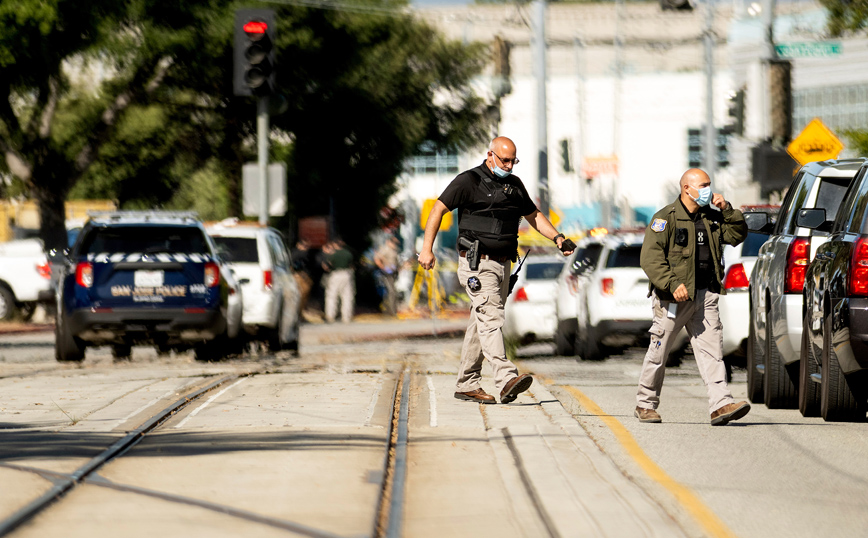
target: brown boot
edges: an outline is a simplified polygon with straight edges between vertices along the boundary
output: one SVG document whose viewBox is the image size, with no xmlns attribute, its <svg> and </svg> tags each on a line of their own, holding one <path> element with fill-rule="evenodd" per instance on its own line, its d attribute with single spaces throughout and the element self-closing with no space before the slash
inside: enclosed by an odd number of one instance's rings
<svg viewBox="0 0 868 538">
<path fill-rule="evenodd" d="M 488 394 L 481 388 L 480 388 L 467 392 L 455 392 L 453 396 L 457 399 L 472 401 L 485 404 L 493 404 L 497 402 L 494 397 Z"/>
<path fill-rule="evenodd" d="M 534 379 L 528 374 L 524 374 L 509 381 L 504 387 L 501 393 L 501 403 L 506 404 L 510 403 L 516 399 L 518 394 L 529 389 Z"/>
<path fill-rule="evenodd" d="M 731 421 L 740 419 L 747 415 L 750 410 L 750 404 L 745 401 L 727 404 L 711 413 L 711 425 L 715 426 L 724 425 Z"/>
<path fill-rule="evenodd" d="M 661 423 L 662 419 L 656 410 L 637 407 L 634 412 L 634 416 L 638 418 L 640 422 L 645 423 Z"/>
</svg>

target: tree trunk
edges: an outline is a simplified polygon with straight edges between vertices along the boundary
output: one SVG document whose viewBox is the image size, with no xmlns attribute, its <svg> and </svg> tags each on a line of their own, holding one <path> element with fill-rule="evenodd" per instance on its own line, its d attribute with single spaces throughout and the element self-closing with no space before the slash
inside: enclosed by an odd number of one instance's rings
<svg viewBox="0 0 868 538">
<path fill-rule="evenodd" d="M 65 222 L 65 201 L 69 188 L 69 175 L 51 167 L 50 165 L 40 164 L 34 168 L 32 186 L 32 192 L 37 204 L 40 216 L 40 228 L 39 235 L 43 240 L 46 251 L 54 249 L 61 251 L 67 247 L 67 236 Z"/>
</svg>

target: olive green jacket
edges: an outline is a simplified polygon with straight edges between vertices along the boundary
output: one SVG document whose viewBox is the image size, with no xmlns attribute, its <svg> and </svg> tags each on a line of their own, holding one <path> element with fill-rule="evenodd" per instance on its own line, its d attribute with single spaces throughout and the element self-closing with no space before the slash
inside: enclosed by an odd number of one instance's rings
<svg viewBox="0 0 868 538">
<path fill-rule="evenodd" d="M 696 248 L 696 235 L 694 222 L 678 198 L 675 202 L 666 206 L 655 214 L 646 230 L 639 263 L 649 279 L 649 292 L 656 290 L 658 297 L 663 300 L 673 300 L 673 292 L 683 283 L 687 289 L 691 301 L 695 298 Z M 748 229 L 742 212 L 728 205 L 726 210 L 718 211 L 707 206 L 699 209 L 709 235 L 709 244 L 715 276 L 721 294 L 725 294 L 722 284 L 723 276 L 723 244 L 737 245 L 746 238 Z M 676 228 L 686 228 L 686 246 L 676 244 Z"/>
</svg>

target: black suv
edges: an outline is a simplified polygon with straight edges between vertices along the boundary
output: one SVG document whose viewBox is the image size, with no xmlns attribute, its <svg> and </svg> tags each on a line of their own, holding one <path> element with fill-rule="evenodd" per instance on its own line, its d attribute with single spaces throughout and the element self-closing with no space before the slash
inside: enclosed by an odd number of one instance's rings
<svg viewBox="0 0 868 538">
<path fill-rule="evenodd" d="M 805 276 L 803 330 L 799 382 L 799 408 L 804 416 L 821 416 L 827 421 L 865 421 L 868 408 L 868 161 L 860 167 L 835 216 L 827 214 L 822 209 L 802 210 L 797 218 L 800 225 L 830 232 L 828 240 L 819 246 Z"/>
<path fill-rule="evenodd" d="M 87 346 L 111 345 L 115 358 L 129 358 L 132 344 L 152 344 L 162 351 L 194 348 L 198 360 L 220 359 L 228 349 L 224 340 L 237 337 L 241 315 L 241 299 L 238 286 L 229 270 L 215 253 L 215 247 L 194 212 L 118 211 L 92 213 L 61 267 L 57 290 L 56 357 L 58 361 L 83 361 Z"/>
<path fill-rule="evenodd" d="M 828 234 L 822 230 L 812 230 L 798 225 L 796 220 L 800 211 L 807 208 L 822 209 L 831 214 L 838 210 L 865 159 L 843 159 L 808 163 L 803 166 L 793 180 L 782 203 L 777 220 L 772 230 L 767 226 L 757 231 L 771 235 L 760 249 L 749 280 L 748 340 L 746 353 L 748 398 L 753 402 L 763 402 L 770 408 L 796 408 L 798 404 L 797 383 L 802 334 L 804 278 L 814 250 L 827 239 Z"/>
</svg>

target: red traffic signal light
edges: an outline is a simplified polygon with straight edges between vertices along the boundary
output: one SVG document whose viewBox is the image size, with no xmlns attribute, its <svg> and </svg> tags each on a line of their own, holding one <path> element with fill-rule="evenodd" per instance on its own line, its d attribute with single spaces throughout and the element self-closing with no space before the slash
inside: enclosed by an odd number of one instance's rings
<svg viewBox="0 0 868 538">
<path fill-rule="evenodd" d="M 238 9 L 235 14 L 234 65 L 233 87 L 235 95 L 244 96 L 267 96 L 275 91 L 274 52 L 274 11 L 270 9 L 256 9 Z"/>
<path fill-rule="evenodd" d="M 264 22 L 260 21 L 250 21 L 243 25 L 243 29 L 245 33 L 253 39 L 253 35 L 264 35 L 268 28 L 268 24 Z"/>
</svg>

